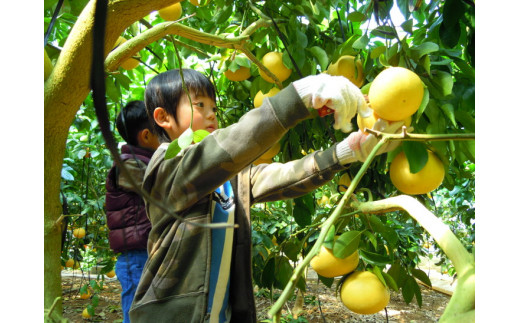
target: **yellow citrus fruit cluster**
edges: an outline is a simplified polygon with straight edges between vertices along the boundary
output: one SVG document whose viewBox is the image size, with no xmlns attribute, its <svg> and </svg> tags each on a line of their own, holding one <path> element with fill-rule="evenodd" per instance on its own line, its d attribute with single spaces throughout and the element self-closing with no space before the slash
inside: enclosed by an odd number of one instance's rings
<svg viewBox="0 0 520 323">
<path fill-rule="evenodd" d="M 374 314 L 384 309 L 390 301 L 390 294 L 388 290 L 375 274 L 368 271 L 355 271 L 345 279 L 340 290 L 340 296 L 343 304 L 352 311 L 359 314 Z"/>
<path fill-rule="evenodd" d="M 354 84 L 359 87 L 363 86 L 364 80 L 364 73 L 361 59 L 357 59 L 353 56 L 349 55 L 344 55 L 339 58 L 334 64 L 330 64 L 326 72 L 327 74 L 335 76 L 343 76 L 350 80 Z"/>
<path fill-rule="evenodd" d="M 331 250 L 322 245 L 320 251 L 316 256 L 312 258 L 310 264 L 313 269 L 320 275 L 324 277 L 331 278 L 344 275 L 349 273 L 355 270 L 359 263 L 359 254 L 357 250 L 350 255 L 342 259 L 335 256 Z"/>
<path fill-rule="evenodd" d="M 436 189 L 442 184 L 445 174 L 444 164 L 432 151 L 428 151 L 428 160 L 425 166 L 417 173 L 411 173 L 408 161 L 404 152 L 401 152 L 395 156 L 391 163 L 389 171 L 391 181 L 396 188 L 403 193 L 411 195 L 426 194 Z"/>
<path fill-rule="evenodd" d="M 287 67 L 283 64 L 282 56 L 283 56 L 281 52 L 267 52 L 263 57 L 261 61 L 264 66 L 279 79 L 280 82 L 282 82 L 289 78 L 292 72 L 292 70 Z M 260 76 L 266 81 L 270 83 L 275 83 L 274 79 L 269 76 L 261 69 L 259 69 Z"/>
</svg>

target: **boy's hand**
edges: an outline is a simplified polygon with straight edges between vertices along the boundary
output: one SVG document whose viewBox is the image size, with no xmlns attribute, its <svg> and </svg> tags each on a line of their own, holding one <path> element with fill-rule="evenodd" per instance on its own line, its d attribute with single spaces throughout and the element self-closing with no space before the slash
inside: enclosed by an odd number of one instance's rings
<svg viewBox="0 0 520 323">
<path fill-rule="evenodd" d="M 305 105 L 309 108 L 319 109 L 325 106 L 334 110 L 335 123 L 333 128 L 340 129 L 344 132 L 348 132 L 352 130 L 351 120 L 359 111 L 363 116 L 370 112 L 364 97 L 359 88 L 343 76 L 333 76 L 326 74 L 320 74 L 306 77 L 297 81 L 293 82 L 293 84 Z"/>
<path fill-rule="evenodd" d="M 341 164 L 343 165 L 357 161 L 364 162 L 379 140 L 373 134 L 366 134 L 359 130 L 351 134 L 336 146 L 336 152 Z M 387 133 L 397 133 L 405 123 L 403 121 L 393 122 L 390 124 L 386 120 L 380 119 L 374 124 L 373 129 L 379 131 Z M 400 143 L 400 141 L 390 141 L 383 146 L 377 153 L 379 155 L 395 149 Z"/>
</svg>

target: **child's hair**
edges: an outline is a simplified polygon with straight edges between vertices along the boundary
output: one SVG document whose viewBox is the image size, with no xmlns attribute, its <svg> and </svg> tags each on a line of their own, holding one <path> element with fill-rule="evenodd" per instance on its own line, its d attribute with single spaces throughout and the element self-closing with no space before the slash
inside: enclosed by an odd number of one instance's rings
<svg viewBox="0 0 520 323">
<path fill-rule="evenodd" d="M 183 87 L 179 69 L 174 69 L 156 75 L 147 85 L 145 93 L 145 103 L 147 112 L 149 117 L 152 122 L 152 132 L 158 136 L 161 141 L 171 141 L 165 130 L 154 122 L 153 114 L 156 107 L 161 107 L 177 121 L 177 116 L 176 112 L 180 99 L 185 93 Z M 215 88 L 208 78 L 201 73 L 191 69 L 182 69 L 182 72 L 186 88 L 197 96 L 207 96 L 216 102 Z"/>
<path fill-rule="evenodd" d="M 149 119 L 146 110 L 144 101 L 136 100 L 127 103 L 125 107 L 121 110 L 117 117 L 116 122 L 116 127 L 119 133 L 124 140 L 129 144 L 134 146 L 138 146 L 138 133 L 142 130 L 151 128 Z"/>
</svg>

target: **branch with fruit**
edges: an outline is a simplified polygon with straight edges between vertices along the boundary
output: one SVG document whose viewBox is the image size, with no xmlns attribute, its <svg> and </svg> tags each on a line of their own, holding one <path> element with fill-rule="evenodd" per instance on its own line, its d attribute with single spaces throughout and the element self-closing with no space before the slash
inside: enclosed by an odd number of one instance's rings
<svg viewBox="0 0 520 323">
<path fill-rule="evenodd" d="M 404 209 L 409 211 L 412 217 L 420 219 L 419 223 L 438 241 L 442 241 L 440 246 L 451 260 L 457 263 L 455 267 L 458 273 L 461 284 L 459 285 L 446 309 L 444 317 L 448 318 L 455 317 L 459 314 L 465 313 L 471 310 L 472 305 L 474 310 L 474 262 L 466 250 L 461 251 L 462 245 L 445 225 L 433 215 L 429 216 L 425 215 L 424 211 L 429 212 L 418 202 L 411 197 L 404 197 L 404 206 L 396 204 L 386 210 Z M 330 216 L 323 222 L 320 233 L 314 245 L 309 252 L 295 268 L 290 280 L 280 296 L 268 313 L 273 318 L 273 322 L 279 322 L 282 308 L 293 292 L 299 279 L 312 260 L 319 252 L 327 236 L 329 231 L 340 217 L 344 208 L 364 175 L 380 149 L 388 142 L 397 140 L 401 141 L 410 139 L 411 134 L 406 133 L 406 127 L 401 134 L 376 133 L 380 139 L 363 164 L 343 196 Z M 424 141 L 431 140 L 474 140 L 475 134 L 445 134 L 413 135 L 421 136 L 420 140 Z M 369 208 L 382 207 L 386 200 L 376 202 L 368 202 L 364 204 L 354 203 L 350 206 L 359 207 L 364 213 Z M 410 199 L 416 203 L 409 203 Z M 418 203 L 423 209 L 418 208 Z M 420 210 L 418 216 L 416 210 Z M 396 201 L 392 199 L 390 203 Z M 369 203 L 379 203 L 374 205 Z"/>
</svg>

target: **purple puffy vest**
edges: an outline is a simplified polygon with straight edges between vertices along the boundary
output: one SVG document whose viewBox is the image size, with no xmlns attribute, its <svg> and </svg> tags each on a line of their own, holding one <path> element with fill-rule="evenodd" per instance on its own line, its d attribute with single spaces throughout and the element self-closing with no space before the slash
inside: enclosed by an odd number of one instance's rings
<svg viewBox="0 0 520 323">
<path fill-rule="evenodd" d="M 109 241 L 111 249 L 116 253 L 132 250 L 146 250 L 149 232 L 151 228 L 151 224 L 146 214 L 144 202 L 141 196 L 135 192 L 124 191 L 117 186 L 117 180 L 120 171 L 114 163 L 108 174 L 106 184 L 106 209 L 107 223 L 109 230 Z M 123 161 L 130 159 L 137 158 L 147 165 L 153 153 L 153 152 L 133 146 L 131 148 L 126 144 L 122 149 L 121 157 Z"/>
</svg>

